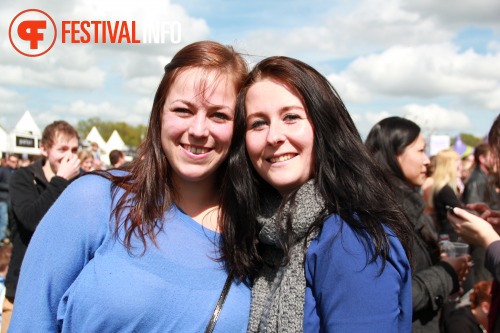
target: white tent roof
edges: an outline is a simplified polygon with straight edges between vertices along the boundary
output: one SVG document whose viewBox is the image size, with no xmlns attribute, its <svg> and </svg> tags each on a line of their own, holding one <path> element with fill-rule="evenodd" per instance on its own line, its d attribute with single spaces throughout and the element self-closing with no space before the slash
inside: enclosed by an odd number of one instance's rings
<svg viewBox="0 0 500 333">
<path fill-rule="evenodd" d="M 87 141 L 92 142 L 96 142 L 98 145 L 100 149 L 106 150 L 106 143 L 95 126 L 94 126 L 89 133 L 86 138 Z"/>
<path fill-rule="evenodd" d="M 21 133 L 27 133 L 31 134 L 35 136 L 41 136 L 41 131 L 40 129 L 35 122 L 29 111 L 26 111 L 16 125 L 14 129 L 14 132 Z"/>
<path fill-rule="evenodd" d="M 108 141 L 107 142 L 107 151 L 110 152 L 115 149 L 120 150 L 122 151 L 126 149 L 125 143 L 123 141 L 117 130 L 114 130 L 111 135 Z"/>
</svg>

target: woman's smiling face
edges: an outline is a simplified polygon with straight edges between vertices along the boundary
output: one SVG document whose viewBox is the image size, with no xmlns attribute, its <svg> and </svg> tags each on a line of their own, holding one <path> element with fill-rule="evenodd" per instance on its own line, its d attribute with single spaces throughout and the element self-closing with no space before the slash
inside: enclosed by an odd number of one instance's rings
<svg viewBox="0 0 500 333">
<path fill-rule="evenodd" d="M 314 162 L 313 150 L 314 144 L 314 134 L 313 127 L 303 103 L 299 98 L 283 85 L 268 79 L 264 79 L 253 84 L 248 90 L 245 101 L 247 127 L 246 132 L 246 147 L 253 166 L 261 177 L 275 188 L 283 195 L 300 186 L 312 177 Z"/>
<path fill-rule="evenodd" d="M 215 172 L 227 156 L 233 133 L 234 110 L 236 99 L 236 88 L 230 76 L 226 75 L 219 75 L 215 72 L 207 72 L 199 68 L 190 68 L 181 72 L 171 85 L 163 108 L 161 134 L 162 147 L 171 168 L 174 181 L 198 182 L 215 176 Z"/>
</svg>

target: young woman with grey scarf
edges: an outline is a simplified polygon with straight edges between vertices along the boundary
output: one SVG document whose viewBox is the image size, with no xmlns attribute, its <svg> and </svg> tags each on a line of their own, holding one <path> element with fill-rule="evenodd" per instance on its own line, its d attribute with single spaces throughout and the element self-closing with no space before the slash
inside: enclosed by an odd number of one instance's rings
<svg viewBox="0 0 500 333">
<path fill-rule="evenodd" d="M 232 243 L 257 249 L 259 254 L 253 263 L 256 275 L 253 285 L 249 332 L 411 332 L 411 277 L 409 259 L 409 226 L 380 170 L 370 157 L 345 106 L 327 79 L 307 64 L 291 58 L 272 57 L 263 60 L 254 67 L 238 95 L 237 108 L 244 118 L 235 119 L 234 139 L 227 167 L 231 178 L 223 185 L 224 233 L 233 239 Z M 254 232 L 253 239 L 248 238 L 248 231 Z"/>
</svg>

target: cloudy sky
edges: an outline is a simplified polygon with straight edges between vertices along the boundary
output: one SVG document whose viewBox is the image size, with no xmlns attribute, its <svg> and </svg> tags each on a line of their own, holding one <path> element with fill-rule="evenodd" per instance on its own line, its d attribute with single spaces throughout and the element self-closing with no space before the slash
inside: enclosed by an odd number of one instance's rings
<svg viewBox="0 0 500 333">
<path fill-rule="evenodd" d="M 0 3 L 0 125 L 8 130 L 13 128 L 24 112 L 29 110 L 41 128 L 55 119 L 64 119 L 72 123 L 92 117 L 135 124 L 147 122 L 154 92 L 163 72 L 163 67 L 177 50 L 193 41 L 208 39 L 234 45 L 236 49 L 248 55 L 251 64 L 269 55 L 287 55 L 309 63 L 327 77 L 339 93 L 364 137 L 375 122 L 390 115 L 407 116 L 421 125 L 426 133 L 454 135 L 461 131 L 479 136 L 486 134 L 493 120 L 500 112 L 500 1 L 496 0 L 333 0 L 252 0 L 145 0 L 141 1 L 121 0 L 5 0 Z M 170 27 L 165 42 L 159 44 L 61 43 L 61 22 L 68 20 L 136 21 L 138 38 L 155 26 L 166 23 Z M 41 9 L 52 17 L 59 31 L 54 45 L 50 51 L 40 57 L 26 57 L 16 51 L 9 40 L 9 26 L 17 14 L 26 9 Z"/>
</svg>

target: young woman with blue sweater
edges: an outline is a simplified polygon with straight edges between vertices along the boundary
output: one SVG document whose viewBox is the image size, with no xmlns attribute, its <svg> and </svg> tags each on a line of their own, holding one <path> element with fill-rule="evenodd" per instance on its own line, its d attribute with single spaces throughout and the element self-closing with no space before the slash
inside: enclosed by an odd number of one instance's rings
<svg viewBox="0 0 500 333">
<path fill-rule="evenodd" d="M 155 96 L 145 140 L 139 149 L 138 156 L 124 172 L 119 170 L 81 177 L 66 190 L 42 220 L 31 242 L 23 263 L 14 312 L 9 332 L 203 332 L 208 325 L 226 281 L 230 287 L 213 332 L 246 332 L 249 317 L 250 289 L 246 277 L 251 275 L 252 257 L 240 244 L 233 246 L 232 240 L 221 234 L 219 193 L 222 180 L 225 176 L 226 160 L 233 133 L 236 95 L 247 73 L 245 60 L 230 47 L 208 41 L 187 45 L 176 54 L 167 66 Z M 219 250 L 222 242 L 235 250 L 226 255 Z"/>
<path fill-rule="evenodd" d="M 408 256 L 409 241 L 407 224 L 377 166 L 370 157 L 347 110 L 328 80 L 307 64 L 287 57 L 273 57 L 263 60 L 254 67 L 244 84 L 237 101 L 238 116 L 244 116 L 243 121 L 236 123 L 234 141 L 229 160 L 229 170 L 231 177 L 225 185 L 224 202 L 233 203 L 224 213 L 225 221 L 238 221 L 228 233 L 233 233 L 236 238 L 244 236 L 241 225 L 258 224 L 258 232 L 253 244 L 260 251 L 262 266 L 253 286 L 249 332 L 411 332 L 411 277 Z"/>
</svg>

